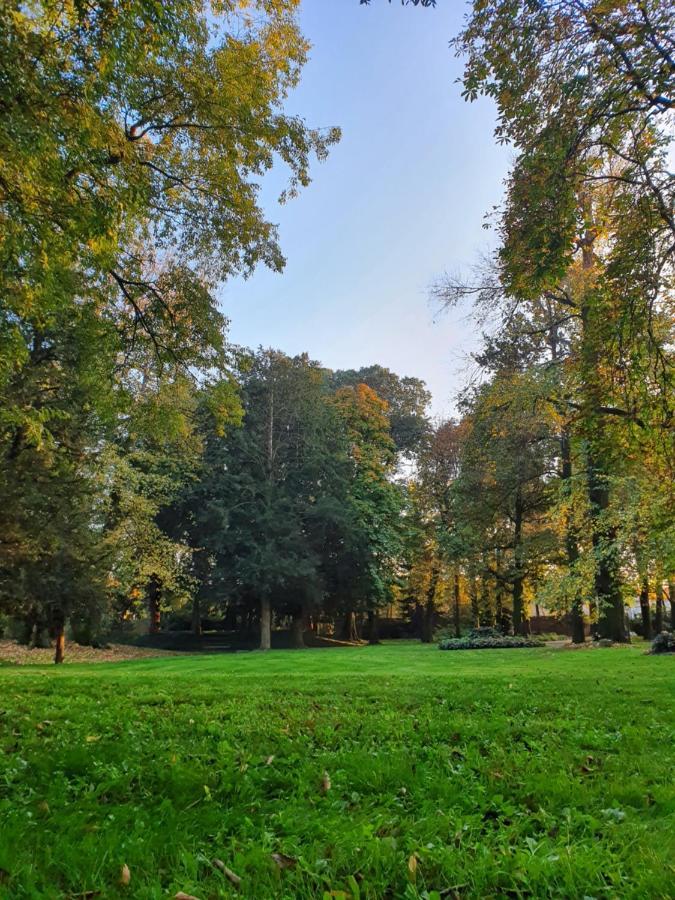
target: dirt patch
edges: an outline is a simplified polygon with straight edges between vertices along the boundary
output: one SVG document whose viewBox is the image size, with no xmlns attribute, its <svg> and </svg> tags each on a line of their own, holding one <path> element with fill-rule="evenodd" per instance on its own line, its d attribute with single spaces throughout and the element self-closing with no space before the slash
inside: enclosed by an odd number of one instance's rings
<svg viewBox="0 0 675 900">
<path fill-rule="evenodd" d="M 100 649 L 84 646 L 70 642 L 66 644 L 65 657 L 65 663 L 79 663 L 84 662 L 91 663 L 108 662 L 183 655 L 179 652 L 117 644 L 111 644 L 105 649 Z M 53 662 L 54 650 L 49 648 L 37 648 L 31 649 L 14 641 L 6 640 L 0 640 L 0 663 L 25 664 L 47 664 Z"/>
</svg>

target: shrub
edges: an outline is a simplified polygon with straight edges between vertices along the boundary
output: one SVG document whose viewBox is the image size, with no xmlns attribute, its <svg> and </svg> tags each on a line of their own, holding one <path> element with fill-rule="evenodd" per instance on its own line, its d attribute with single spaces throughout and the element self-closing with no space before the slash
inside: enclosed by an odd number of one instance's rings
<svg viewBox="0 0 675 900">
<path fill-rule="evenodd" d="M 653 639 L 650 652 L 653 654 L 668 653 L 675 653 L 675 634 L 664 631 L 660 633 Z"/>
<path fill-rule="evenodd" d="M 487 649 L 535 647 L 543 646 L 543 641 L 537 638 L 527 637 L 516 635 L 504 635 L 492 627 L 478 627 L 470 630 L 468 634 L 461 638 L 447 638 L 439 641 L 439 649 L 444 650 Z"/>
</svg>

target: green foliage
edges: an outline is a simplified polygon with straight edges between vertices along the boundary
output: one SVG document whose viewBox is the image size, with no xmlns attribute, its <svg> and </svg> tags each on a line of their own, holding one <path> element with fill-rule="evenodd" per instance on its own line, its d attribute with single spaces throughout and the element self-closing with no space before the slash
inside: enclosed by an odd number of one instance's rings
<svg viewBox="0 0 675 900">
<path fill-rule="evenodd" d="M 653 639 L 650 652 L 654 654 L 671 653 L 675 653 L 675 634 L 668 632 L 662 632 Z"/>
<path fill-rule="evenodd" d="M 572 652 L 543 649 L 446 655 L 424 646 L 403 642 L 377 647 L 291 653 L 210 655 L 84 666 L 1 668 L 0 865 L 5 896 L 54 898 L 96 891 L 118 898 L 121 865 L 131 869 L 130 897 L 173 897 L 179 890 L 201 898 L 233 895 L 233 887 L 210 862 L 215 856 L 241 877 L 240 897 L 307 900 L 340 890 L 365 897 L 432 897 L 458 885 L 468 898 L 525 894 L 536 897 L 663 897 L 673 856 L 672 732 L 675 725 L 673 661 L 628 647 L 600 652 Z M 274 852 L 291 858 L 285 869 L 273 861 Z M 331 789 L 321 793 L 323 771 L 330 773 Z M 414 882 L 408 861 L 417 856 Z"/>
<path fill-rule="evenodd" d="M 542 646 L 544 642 L 540 638 L 532 637 L 525 637 L 521 635 L 505 635 L 495 629 L 487 626 L 471 629 L 466 636 L 459 638 L 446 638 L 439 641 L 438 646 L 440 650 L 467 650 L 525 648 Z"/>
<path fill-rule="evenodd" d="M 531 401 L 559 448 L 545 453 L 548 486 L 551 471 L 558 469 L 558 489 L 549 491 L 546 517 L 556 538 L 528 573 L 531 582 L 541 585 L 540 599 L 549 607 L 573 611 L 579 637 L 584 602 L 604 637 L 625 641 L 623 579 L 630 558 L 650 556 L 660 568 L 668 556 L 674 512 L 672 455 L 673 361 L 673 182 L 666 159 L 673 102 L 669 64 L 672 60 L 675 12 L 657 0 L 642 3 L 564 0 L 556 4 L 533 4 L 524 0 L 477 0 L 453 46 L 465 57 L 464 94 L 470 101 L 483 94 L 493 98 L 498 109 L 497 140 L 510 143 L 517 154 L 498 224 L 501 243 L 488 272 L 475 287 L 449 279 L 435 292 L 446 305 L 474 295 L 479 314 L 496 327 L 478 358 L 495 391 L 517 371 L 530 386 Z M 506 403 L 494 418 L 502 434 L 514 435 L 518 428 Z M 627 504 L 635 478 L 642 482 L 643 509 Z M 629 522 L 641 519 L 636 548 Z M 518 460 L 521 454 L 512 447 L 507 459 Z"/>
<path fill-rule="evenodd" d="M 365 385 L 375 392 L 387 405 L 386 414 L 390 422 L 391 436 L 398 452 L 405 453 L 413 453 L 419 450 L 429 430 L 427 410 L 431 397 L 423 381 L 412 377 L 401 377 L 378 364 L 356 370 L 338 370 L 330 375 L 331 384 L 335 389 Z"/>
<path fill-rule="evenodd" d="M 248 359 L 240 377 L 245 416 L 240 430 L 221 437 L 208 417 L 203 420 L 204 454 L 197 471 L 165 515 L 174 534 L 182 534 L 195 551 L 200 598 L 209 605 L 224 606 L 242 621 L 257 621 L 260 601 L 269 601 L 277 617 L 318 615 L 376 608 L 390 598 L 393 562 L 398 551 L 397 520 L 400 507 L 399 491 L 389 478 L 396 458 L 384 401 L 366 386 L 342 389 L 332 396 L 327 372 L 306 356 L 290 358 L 277 351 L 260 351 Z"/>
<path fill-rule="evenodd" d="M 296 0 L 222 1 L 209 8 L 187 0 L 157 6 L 137 1 L 88 5 L 39 0 L 32 4 L 5 3 L 0 11 L 0 83 L 3 87 L 0 129 L 0 389 L 0 525 L 6 538 L 0 547 L 0 605 L 27 615 L 61 619 L 85 604 L 99 614 L 111 603 L 136 612 L 149 578 L 162 585 L 162 604 L 182 603 L 190 593 L 191 551 L 182 534 L 168 534 L 157 518 L 196 469 L 201 451 L 195 418 L 203 405 L 220 436 L 241 422 L 242 410 L 225 335 L 227 323 L 214 300 L 214 287 L 232 273 L 248 274 L 259 261 L 278 271 L 284 265 L 275 230 L 258 204 L 258 181 L 276 162 L 288 167 L 289 183 L 282 200 L 308 183 L 311 157 L 324 158 L 339 131 L 317 131 L 283 110 L 307 56 L 307 45 L 296 24 Z"/>
</svg>

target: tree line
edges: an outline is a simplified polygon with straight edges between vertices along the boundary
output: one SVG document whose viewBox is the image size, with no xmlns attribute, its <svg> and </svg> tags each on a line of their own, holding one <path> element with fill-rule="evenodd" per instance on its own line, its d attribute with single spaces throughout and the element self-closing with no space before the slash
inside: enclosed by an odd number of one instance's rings
<svg viewBox="0 0 675 900">
<path fill-rule="evenodd" d="M 19 624 L 26 640 L 48 629 L 62 660 L 66 623 L 84 641 L 110 623 L 148 615 L 155 630 L 167 609 L 189 608 L 195 632 L 214 610 L 231 628 L 256 630 L 266 648 L 275 622 L 288 622 L 298 645 L 308 624 L 331 622 L 338 636 L 354 640 L 360 625 L 376 641 L 378 613 L 395 603 L 430 642 L 441 613 L 457 634 L 466 620 L 523 633 L 532 603 L 568 617 L 577 642 L 590 630 L 611 640 L 627 640 L 626 601 L 639 595 L 645 636 L 673 622 L 675 593 L 675 454 L 673 401 L 675 185 L 668 163 L 674 102 L 674 12 L 659 0 L 563 0 L 534 6 L 525 0 L 477 2 L 452 46 L 465 60 L 463 88 L 468 101 L 487 94 L 498 105 L 497 137 L 516 153 L 502 205 L 492 216 L 498 249 L 468 273 L 441 277 L 431 292 L 441 306 L 471 305 L 484 338 L 453 421 L 431 422 L 425 385 L 377 366 L 333 373 L 308 357 L 232 346 L 214 295 L 220 282 L 261 263 L 280 271 L 284 262 L 275 231 L 258 204 L 258 178 L 275 163 L 288 168 L 287 199 L 308 183 L 311 160 L 325 158 L 340 131 L 315 129 L 285 112 L 284 102 L 299 78 L 309 48 L 296 23 L 297 0 L 224 1 L 209 14 L 192 2 L 67 5 L 44 0 L 30 7 L 10 2 L 0 10 L 0 293 L 0 616 Z"/>
<path fill-rule="evenodd" d="M 486 379 L 467 399 L 475 428 L 486 429 L 502 443 L 510 461 L 492 460 L 483 443 L 487 476 L 503 469 L 513 488 L 508 502 L 501 493 L 513 563 L 514 621 L 518 620 L 518 580 L 543 581 L 542 592 L 549 603 L 570 609 L 577 640 L 583 636 L 583 614 L 589 615 L 600 636 L 620 642 L 628 639 L 624 602 L 639 588 L 645 635 L 664 626 L 665 592 L 672 603 L 675 566 L 675 434 L 673 373 L 675 326 L 673 283 L 675 182 L 670 167 L 675 91 L 675 11 L 660 0 L 603 2 L 599 0 L 563 0 L 542 4 L 497 1 L 475 4 L 464 29 L 451 43 L 465 61 L 463 84 L 465 97 L 490 96 L 498 107 L 497 139 L 510 144 L 516 154 L 501 208 L 495 218 L 500 245 L 471 278 L 445 277 L 435 288 L 440 302 L 451 305 L 471 296 L 477 316 L 492 320 L 478 363 Z M 493 557 L 491 568 L 499 578 L 495 557 L 503 544 L 496 522 L 481 522 L 483 550 Z M 655 623 L 650 622 L 651 598 L 655 599 Z"/>
</svg>

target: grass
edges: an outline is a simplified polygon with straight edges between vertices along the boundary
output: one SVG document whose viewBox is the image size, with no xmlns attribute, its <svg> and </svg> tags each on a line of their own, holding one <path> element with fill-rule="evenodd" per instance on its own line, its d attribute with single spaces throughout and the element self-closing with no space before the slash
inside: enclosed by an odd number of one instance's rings
<svg viewBox="0 0 675 900">
<path fill-rule="evenodd" d="M 422 898 L 457 897 L 672 898 L 675 870 L 675 659 L 648 656 L 636 648 L 578 651 L 530 649 L 445 653 L 419 644 L 394 644 L 377 647 L 184 657 L 90 666 L 1 668 L 0 675 L 0 894 L 3 898 L 128 897 L 150 900 L 185 892 L 200 898 Z M 238 891 L 210 861 L 217 856 L 242 879 Z M 128 888 L 118 883 L 123 863 L 132 873 Z M 289 857 L 281 869 L 271 854 Z"/>
</svg>

